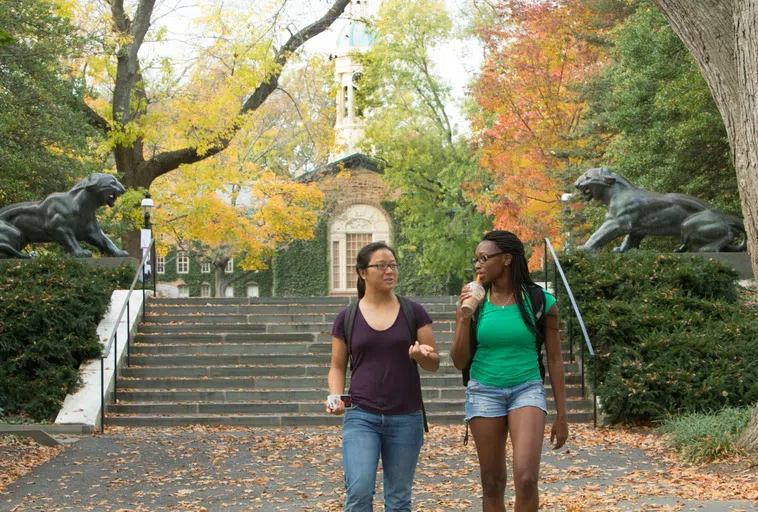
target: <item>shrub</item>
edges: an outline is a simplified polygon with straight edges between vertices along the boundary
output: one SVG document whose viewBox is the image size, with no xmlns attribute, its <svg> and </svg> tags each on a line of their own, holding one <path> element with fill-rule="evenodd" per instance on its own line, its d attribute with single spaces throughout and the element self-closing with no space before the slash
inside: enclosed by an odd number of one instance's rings
<svg viewBox="0 0 758 512">
<path fill-rule="evenodd" d="M 95 330 L 109 305 L 112 292 L 117 287 L 129 287 L 135 270 L 125 265 L 117 269 L 94 269 L 71 257 L 44 257 L 22 264 L 7 264 L 3 266 L 0 281 L 0 407 L 7 415 L 26 415 L 38 421 L 54 419 L 66 394 L 75 390 L 81 381 L 78 370 L 82 362 L 99 356 L 102 350 Z"/>
<path fill-rule="evenodd" d="M 650 421 L 677 414 L 718 410 L 726 406 L 741 406 L 758 401 L 758 318 L 754 312 L 739 306 L 734 272 L 719 262 L 688 255 L 670 255 L 636 251 L 628 254 L 609 254 L 590 257 L 578 255 L 566 259 L 564 266 L 598 357 L 598 392 L 603 408 L 612 421 Z M 577 326 L 574 336 L 580 335 Z"/>
<path fill-rule="evenodd" d="M 736 446 L 736 441 L 752 417 L 753 411 L 752 407 L 744 408 L 726 408 L 714 413 L 696 413 L 667 419 L 660 429 L 667 437 L 671 446 L 677 450 L 689 461 L 699 463 L 729 456 L 742 454 L 741 450 Z"/>
</svg>

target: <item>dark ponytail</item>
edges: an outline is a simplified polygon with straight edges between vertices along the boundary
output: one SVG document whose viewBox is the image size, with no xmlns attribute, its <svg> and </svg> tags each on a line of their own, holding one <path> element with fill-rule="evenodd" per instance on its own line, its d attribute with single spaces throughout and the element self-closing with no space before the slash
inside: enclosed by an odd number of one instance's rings
<svg viewBox="0 0 758 512">
<path fill-rule="evenodd" d="M 528 315 L 523 304 L 523 299 L 526 293 L 526 286 L 535 284 L 530 275 L 526 258 L 523 244 L 519 238 L 511 232 L 503 230 L 494 230 L 485 234 L 482 240 L 492 241 L 496 244 L 500 251 L 512 255 L 512 259 L 510 267 L 511 271 L 511 280 L 514 291 L 516 294 L 516 301 L 525 324 L 534 334 L 536 331 L 536 327 L 534 322 L 533 315 Z"/>
<path fill-rule="evenodd" d="M 359 252 L 356 258 L 356 271 L 358 275 L 357 284 L 358 297 L 360 299 L 365 296 L 366 286 L 365 280 L 361 277 L 360 272 L 362 270 L 366 270 L 370 262 L 373 253 L 381 249 L 386 249 L 390 251 L 397 260 L 397 257 L 394 250 L 390 246 L 383 242 L 374 242 L 363 247 Z"/>
</svg>

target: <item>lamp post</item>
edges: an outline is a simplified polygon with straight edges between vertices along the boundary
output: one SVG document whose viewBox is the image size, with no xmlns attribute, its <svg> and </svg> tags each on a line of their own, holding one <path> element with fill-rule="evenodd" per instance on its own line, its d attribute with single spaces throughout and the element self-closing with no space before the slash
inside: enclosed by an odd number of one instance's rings
<svg viewBox="0 0 758 512">
<path fill-rule="evenodd" d="M 150 262 L 150 272 L 153 284 L 154 295 L 156 295 L 156 272 L 155 245 L 153 239 L 153 233 L 151 219 L 151 211 L 154 206 L 154 202 L 148 190 L 145 196 L 141 203 L 142 211 L 143 209 L 144 224 L 142 240 L 143 249 L 152 247 L 148 261 Z M 144 285 L 144 270 L 143 268 L 143 287 Z M 150 242 L 153 242 L 151 247 Z"/>
</svg>

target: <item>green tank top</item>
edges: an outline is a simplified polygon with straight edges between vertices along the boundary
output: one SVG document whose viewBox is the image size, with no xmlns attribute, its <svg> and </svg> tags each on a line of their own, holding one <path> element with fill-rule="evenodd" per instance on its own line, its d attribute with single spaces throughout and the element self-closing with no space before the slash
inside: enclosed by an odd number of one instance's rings
<svg viewBox="0 0 758 512">
<path fill-rule="evenodd" d="M 477 327 L 477 337 L 478 345 L 471 368 L 471 377 L 484 384 L 503 388 L 516 386 L 531 381 L 541 379 L 536 351 L 535 336 L 524 322 L 517 304 L 502 307 L 490 304 L 488 293 L 481 307 Z M 557 300 L 548 292 L 543 290 L 545 297 L 545 314 L 552 308 Z M 531 314 L 530 302 L 527 294 L 524 305 L 528 314 Z"/>
</svg>

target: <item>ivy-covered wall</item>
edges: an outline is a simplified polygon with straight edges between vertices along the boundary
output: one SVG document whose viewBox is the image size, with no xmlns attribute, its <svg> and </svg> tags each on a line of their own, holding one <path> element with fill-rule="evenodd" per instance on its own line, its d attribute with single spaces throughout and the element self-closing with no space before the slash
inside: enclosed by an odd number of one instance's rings
<svg viewBox="0 0 758 512">
<path fill-rule="evenodd" d="M 202 261 L 197 258 L 196 253 L 189 251 L 189 274 L 177 274 L 176 253 L 174 248 L 165 256 L 164 273 L 157 275 L 158 283 L 172 283 L 181 279 L 189 288 L 189 297 L 201 297 L 201 284 L 208 283 L 211 288 L 211 296 L 215 289 L 215 274 L 212 266 L 210 274 L 201 272 Z M 240 268 L 235 263 L 232 273 L 225 274 L 226 277 L 231 278 L 248 273 L 249 275 L 232 284 L 235 297 L 245 297 L 247 293 L 247 285 L 254 282 L 258 285 L 260 297 L 272 297 L 273 272 L 269 269 L 250 273 Z"/>
<path fill-rule="evenodd" d="M 300 240 L 292 242 L 286 251 L 279 252 L 273 265 L 274 295 L 282 297 L 305 296 L 326 296 L 329 292 L 328 226 L 326 218 L 322 217 L 316 226 L 314 239 L 308 240 Z"/>
</svg>

